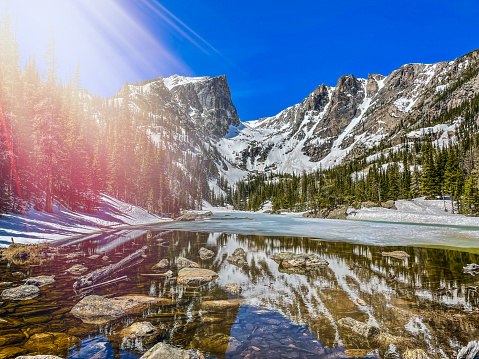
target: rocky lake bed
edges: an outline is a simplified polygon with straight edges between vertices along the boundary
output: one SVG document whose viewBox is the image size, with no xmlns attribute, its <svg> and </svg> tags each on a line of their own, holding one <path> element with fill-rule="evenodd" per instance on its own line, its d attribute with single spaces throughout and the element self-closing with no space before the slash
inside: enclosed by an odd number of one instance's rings
<svg viewBox="0 0 479 359">
<path fill-rule="evenodd" d="M 32 355 L 55 355 L 61 358 L 266 358 L 453 358 L 470 355 L 478 347 L 479 319 L 479 271 L 473 264 L 479 262 L 479 256 L 470 250 L 435 248 L 423 246 L 377 246 L 337 241 L 328 241 L 306 237 L 275 236 L 172 229 L 159 226 L 119 230 L 36 246 L 13 246 L 3 251 L 0 263 L 0 359 Z"/>
</svg>

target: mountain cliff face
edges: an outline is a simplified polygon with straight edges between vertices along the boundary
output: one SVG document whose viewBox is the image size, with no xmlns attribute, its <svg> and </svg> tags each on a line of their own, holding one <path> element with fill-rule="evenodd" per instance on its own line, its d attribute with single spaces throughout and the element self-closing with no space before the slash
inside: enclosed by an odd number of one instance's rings
<svg viewBox="0 0 479 359">
<path fill-rule="evenodd" d="M 249 171 L 262 171 L 275 170 L 287 172 L 333 167 L 346 159 L 361 155 L 374 146 L 386 140 L 391 142 L 391 146 L 397 145 L 404 136 L 411 138 L 421 133 L 420 128 L 427 132 L 436 129 L 425 129 L 427 123 L 435 121 L 448 110 L 455 108 L 479 94 L 479 52 L 475 51 L 453 61 L 433 64 L 407 64 L 385 77 L 378 74 L 369 75 L 367 79 L 359 79 L 350 74 L 342 76 L 335 87 L 321 85 L 299 104 L 289 107 L 275 116 L 261 119 L 246 124 L 246 128 L 235 138 L 219 140 L 218 148 L 223 155 L 238 166 Z M 447 129 L 440 127 L 440 131 L 448 133 L 435 133 L 434 136 L 446 140 L 454 136 L 454 124 L 449 123 Z"/>
<path fill-rule="evenodd" d="M 350 75 L 340 77 L 335 87 L 320 85 L 315 89 L 300 103 L 286 109 L 274 116 L 250 122 L 242 123 L 232 102 L 229 87 L 225 76 L 188 78 L 176 75 L 168 78 L 162 78 L 130 86 L 131 96 L 137 110 L 149 113 L 152 140 L 168 139 L 167 146 L 176 151 L 184 151 L 208 160 L 210 186 L 220 192 L 215 183 L 219 175 L 223 175 L 231 183 L 244 177 L 249 173 L 270 171 L 295 172 L 309 171 L 333 167 L 346 160 L 363 155 L 376 145 L 387 143 L 382 150 L 385 154 L 406 139 L 412 140 L 429 132 L 437 141 L 447 142 L 455 140 L 455 127 L 461 121 L 461 117 L 440 126 L 442 114 L 479 95 L 479 50 L 452 61 L 433 64 L 407 64 L 385 76 L 374 73 L 363 79 Z"/>
</svg>

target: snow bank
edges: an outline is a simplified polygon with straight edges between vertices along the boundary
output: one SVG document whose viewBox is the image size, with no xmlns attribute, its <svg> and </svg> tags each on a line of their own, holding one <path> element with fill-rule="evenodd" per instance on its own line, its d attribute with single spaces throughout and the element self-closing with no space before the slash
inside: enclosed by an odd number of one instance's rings
<svg viewBox="0 0 479 359">
<path fill-rule="evenodd" d="M 11 237 L 17 243 L 37 243 L 42 241 L 62 239 L 66 237 L 93 232 L 106 227 L 112 227 L 124 225 L 131 225 L 155 223 L 162 221 L 160 217 L 150 214 L 145 210 L 139 207 L 131 205 L 109 196 L 105 195 L 102 198 L 102 203 L 98 211 L 93 214 L 80 213 L 76 213 L 59 206 L 54 206 L 54 213 L 40 212 L 32 209 L 26 213 L 26 220 L 23 215 L 13 214 L 5 214 L 0 219 L 0 247 L 3 247 L 11 243 Z"/>
<path fill-rule="evenodd" d="M 430 224 L 464 226 L 479 227 L 479 217 L 468 217 L 464 215 L 456 214 L 452 214 L 452 210 L 451 201 L 435 200 L 427 200 L 423 197 L 410 200 L 400 200 L 396 201 L 397 210 L 383 208 L 379 207 L 355 209 L 349 210 L 348 219 L 359 220 L 386 221 L 384 222 L 406 223 Z"/>
</svg>

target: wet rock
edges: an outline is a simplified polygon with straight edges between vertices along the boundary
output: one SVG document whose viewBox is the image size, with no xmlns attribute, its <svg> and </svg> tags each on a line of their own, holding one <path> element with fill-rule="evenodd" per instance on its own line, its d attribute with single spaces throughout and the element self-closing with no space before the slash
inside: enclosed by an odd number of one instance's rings
<svg viewBox="0 0 479 359">
<path fill-rule="evenodd" d="M 39 333 L 32 335 L 24 345 L 25 348 L 30 352 L 36 353 L 41 352 L 47 353 L 56 352 L 66 351 L 71 348 L 75 345 L 80 343 L 81 341 L 78 337 L 70 336 L 64 333 L 48 332 L 44 333 Z"/>
<path fill-rule="evenodd" d="M 202 247 L 199 251 L 200 258 L 203 260 L 206 260 L 211 258 L 214 257 L 215 253 L 211 250 L 208 249 L 204 247 Z"/>
<path fill-rule="evenodd" d="M 377 338 L 381 332 L 379 328 L 375 326 L 370 325 L 366 323 L 361 322 L 349 317 L 345 317 L 347 318 L 342 318 L 338 320 L 338 325 L 343 328 L 349 330 L 358 335 L 366 339 L 371 340 L 377 340 Z"/>
<path fill-rule="evenodd" d="M 4 334 L 0 336 L 0 347 L 2 347 L 4 346 L 18 343 L 24 340 L 25 339 L 25 335 L 22 333 L 13 333 L 11 334 Z"/>
<path fill-rule="evenodd" d="M 151 336 L 157 332 L 157 329 L 149 322 L 137 322 L 126 328 L 122 330 L 118 333 L 120 336 L 125 337 L 129 339 L 132 339 L 146 337 Z"/>
<path fill-rule="evenodd" d="M 468 273 L 474 276 L 479 274 L 479 265 L 475 263 L 470 263 L 472 264 L 469 264 L 465 267 L 463 267 L 464 273 Z"/>
<path fill-rule="evenodd" d="M 27 300 L 32 299 L 36 297 L 40 294 L 40 290 L 37 286 L 33 285 L 22 285 L 17 287 L 6 289 L 1 294 L 3 299 L 12 300 Z"/>
<path fill-rule="evenodd" d="M 84 298 L 74 306 L 70 312 L 71 314 L 80 319 L 85 323 L 90 324 L 102 324 L 127 314 L 120 306 L 112 302 L 111 300 L 101 296 L 95 295 L 91 295 Z"/>
<path fill-rule="evenodd" d="M 240 307 L 242 304 L 244 300 L 242 299 L 233 299 L 229 300 L 221 300 L 205 301 L 200 304 L 201 308 L 213 310 L 220 310 L 224 309 Z"/>
<path fill-rule="evenodd" d="M 33 285 L 38 287 L 42 287 L 51 284 L 55 282 L 54 275 L 50 276 L 43 276 L 31 277 L 24 280 L 26 285 Z"/>
<path fill-rule="evenodd" d="M 19 356 L 14 359 L 64 359 L 60 357 L 59 356 L 51 355 L 36 355 L 30 356 L 32 355 L 29 355 L 25 356 Z"/>
<path fill-rule="evenodd" d="M 81 264 L 77 264 L 75 265 L 74 265 L 65 271 L 73 275 L 80 275 L 87 271 L 89 269 Z"/>
<path fill-rule="evenodd" d="M 145 353 L 140 359 L 204 359 L 204 356 L 200 352 L 196 351 L 189 351 L 177 348 L 171 345 L 164 343 L 158 343 Z"/>
<path fill-rule="evenodd" d="M 0 282 L 0 286 L 8 286 L 14 283 L 12 282 Z"/>
<path fill-rule="evenodd" d="M 225 287 L 228 293 L 232 294 L 233 295 L 237 295 L 241 294 L 242 290 L 241 286 L 239 284 L 235 283 L 231 284 L 227 284 Z"/>
<path fill-rule="evenodd" d="M 13 272 L 12 275 L 14 277 L 18 277 L 23 278 L 27 276 L 23 273 L 18 271 L 17 272 Z"/>
<path fill-rule="evenodd" d="M 92 255 L 87 258 L 93 260 L 100 258 L 101 255 L 97 254 L 93 255 Z"/>
<path fill-rule="evenodd" d="M 405 259 L 410 257 L 411 256 L 407 253 L 403 251 L 393 251 L 391 252 L 382 252 L 382 256 L 387 257 L 392 257 L 398 259 Z"/>
<path fill-rule="evenodd" d="M 227 256 L 227 261 L 231 264 L 235 265 L 239 267 L 243 267 L 247 265 L 248 264 L 246 260 L 246 253 L 243 248 L 238 248 L 233 251 L 233 252 L 228 258 Z"/>
<path fill-rule="evenodd" d="M 200 266 L 199 264 L 186 258 L 182 257 L 178 257 L 176 261 L 177 266 L 179 270 L 180 270 L 184 268 L 199 268 Z"/>
<path fill-rule="evenodd" d="M 70 313 L 84 322 L 88 324 L 103 324 L 115 319 L 121 317 L 134 310 L 140 308 L 149 303 L 158 303 L 161 305 L 170 305 L 175 302 L 169 299 L 136 295 L 111 298 L 111 299 L 96 295 L 91 295 L 84 298 L 73 307 Z"/>
<path fill-rule="evenodd" d="M 476 358 L 479 354 L 479 341 L 470 341 L 467 346 L 461 349 L 458 354 L 457 359 L 472 359 Z"/>
<path fill-rule="evenodd" d="M 159 262 L 152 267 L 152 269 L 163 269 L 169 267 L 169 260 L 165 258 L 165 259 L 160 260 Z"/>
<path fill-rule="evenodd" d="M 20 347 L 8 347 L 4 348 L 1 348 L 0 351 L 0 359 L 3 359 L 15 357 L 19 355 L 24 354 L 28 352 L 29 351 L 24 348 Z"/>
<path fill-rule="evenodd" d="M 194 268 L 183 268 L 178 272 L 178 276 L 177 280 L 178 284 L 181 284 L 189 286 L 199 286 L 210 282 L 218 277 L 217 273 L 213 271 L 208 269 Z"/>
<path fill-rule="evenodd" d="M 320 267 L 329 265 L 329 263 L 315 254 L 309 253 L 295 254 L 291 252 L 282 252 L 277 254 L 273 255 L 272 259 L 281 265 L 285 268 L 304 268 L 308 269 L 316 267 Z"/>
</svg>

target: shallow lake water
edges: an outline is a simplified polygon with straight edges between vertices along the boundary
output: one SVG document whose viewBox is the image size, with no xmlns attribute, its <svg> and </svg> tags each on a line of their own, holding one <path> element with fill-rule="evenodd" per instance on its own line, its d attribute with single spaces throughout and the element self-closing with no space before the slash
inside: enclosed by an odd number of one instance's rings
<svg viewBox="0 0 479 359">
<path fill-rule="evenodd" d="M 329 238 L 317 239 L 322 235 L 288 236 L 296 229 L 288 227 L 288 219 L 271 219 L 273 223 L 260 223 L 259 219 L 245 219 L 243 215 L 223 215 L 203 223 L 173 223 L 167 226 L 116 230 L 60 243 L 56 259 L 32 267 L 0 261 L 0 281 L 13 283 L 0 289 L 17 286 L 23 282 L 12 273 L 22 272 L 29 276 L 56 274 L 55 283 L 41 288 L 41 296 L 27 301 L 4 301 L 0 306 L 0 358 L 14 357 L 20 354 L 53 354 L 70 358 L 138 358 L 156 341 L 163 341 L 182 348 L 199 350 L 212 358 L 314 358 L 383 357 L 385 349 L 371 344 L 368 340 L 341 324 L 342 317 L 380 327 L 381 331 L 402 341 L 412 348 L 424 350 L 431 358 L 454 358 L 463 346 L 479 337 L 479 294 L 470 288 L 479 285 L 479 278 L 463 272 L 464 265 L 479 262 L 478 256 L 460 249 L 438 249 L 419 246 L 390 246 L 395 240 L 386 239 L 381 243 L 376 235 L 372 245 L 362 244 L 367 232 L 365 225 L 358 222 L 336 226 L 334 233 L 353 237 L 355 226 L 360 226 L 358 242 L 329 235 L 334 224 L 344 221 L 332 221 L 322 233 Z M 94 294 L 112 297 L 130 294 L 138 294 L 172 299 L 173 305 L 150 304 L 141 311 L 101 325 L 85 324 L 68 312 L 85 294 Z M 91 270 L 116 262 L 145 245 L 149 248 L 142 262 L 115 274 L 112 278 L 127 275 L 129 280 L 77 294 L 72 287 L 76 277 L 65 272 L 73 264 L 83 264 Z M 162 259 L 169 258 L 175 277 L 177 272 L 176 260 L 181 255 L 217 272 L 220 278 L 208 284 L 193 288 L 184 287 L 159 275 L 167 270 L 153 270 L 152 266 Z M 283 250 L 298 253 L 314 253 L 328 261 L 329 265 L 323 268 L 299 272 L 285 269 L 270 258 Z M 135 322 L 149 321 L 160 331 L 154 342 L 129 341 L 118 336 L 118 332 Z M 29 341 L 37 333 L 50 333 L 52 338 L 79 338 L 72 349 L 53 339 L 41 345 Z M 247 254 L 247 266 L 238 267 L 228 262 L 227 257 L 237 248 L 243 248 Z M 445 231 L 460 239 L 459 234 L 476 230 L 435 227 L 428 234 L 442 233 L 441 242 L 446 236 Z M 382 251 L 405 250 L 411 257 L 402 260 L 383 256 Z M 242 288 L 241 296 L 228 294 L 224 286 L 237 282 Z M 201 247 L 211 249 L 216 255 L 211 259 L 201 260 L 198 252 Z M 87 258 L 93 254 L 108 255 L 108 260 Z M 406 244 L 413 244 L 410 237 L 403 237 Z M 402 234 L 394 232 L 391 236 L 399 238 Z"/>
</svg>

